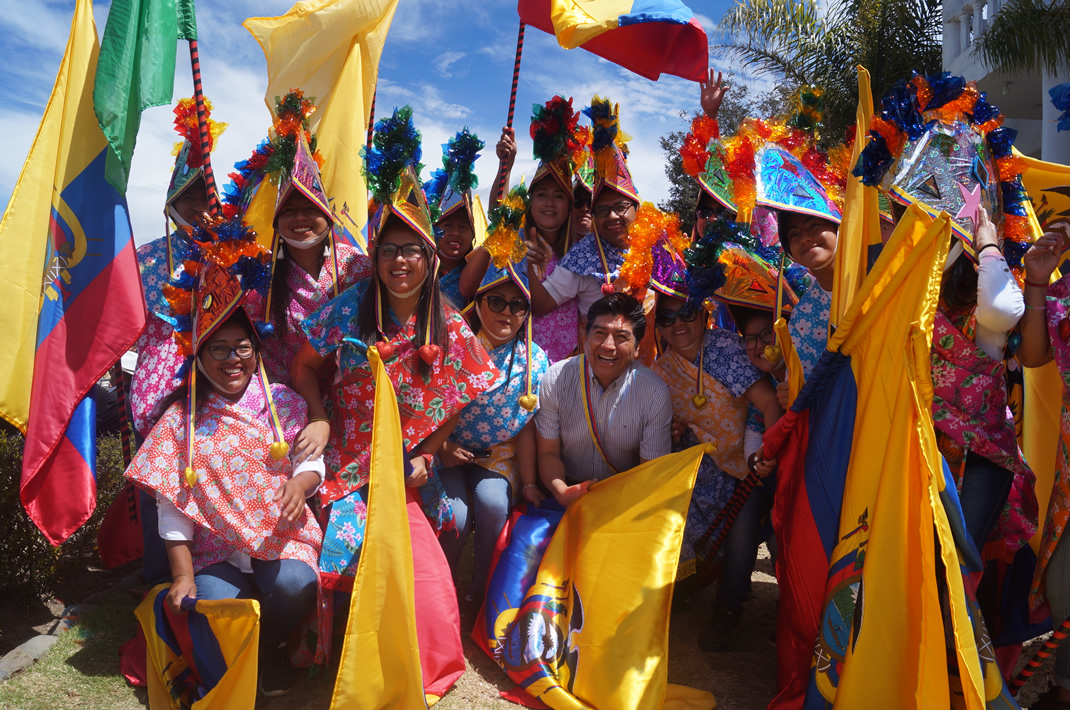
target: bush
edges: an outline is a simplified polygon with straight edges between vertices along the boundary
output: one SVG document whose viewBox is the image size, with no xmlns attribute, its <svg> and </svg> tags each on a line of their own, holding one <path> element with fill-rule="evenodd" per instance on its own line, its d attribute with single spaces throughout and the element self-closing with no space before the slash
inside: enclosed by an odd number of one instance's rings
<svg viewBox="0 0 1070 710">
<path fill-rule="evenodd" d="M 0 533 L 0 594 L 20 593 L 37 595 L 50 593 L 58 582 L 86 568 L 95 561 L 99 562 L 96 545 L 97 531 L 107 509 L 124 486 L 121 443 L 117 434 L 98 437 L 97 472 L 97 505 L 92 517 L 61 546 L 53 547 L 42 535 L 27 515 L 20 502 L 19 491 L 24 440 L 20 434 L 0 431 L 0 520 L 4 521 Z"/>
</svg>

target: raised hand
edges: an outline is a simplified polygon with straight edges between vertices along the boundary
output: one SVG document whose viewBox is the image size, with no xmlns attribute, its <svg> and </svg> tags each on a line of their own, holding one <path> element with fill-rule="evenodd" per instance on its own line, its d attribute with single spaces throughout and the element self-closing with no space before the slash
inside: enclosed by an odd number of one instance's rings
<svg viewBox="0 0 1070 710">
<path fill-rule="evenodd" d="M 726 93 L 731 88 L 723 83 L 722 73 L 718 71 L 714 79 L 714 71 L 712 68 L 708 70 L 707 82 L 700 82 L 700 104 L 706 116 L 712 119 L 717 119 L 720 107 Z"/>
</svg>

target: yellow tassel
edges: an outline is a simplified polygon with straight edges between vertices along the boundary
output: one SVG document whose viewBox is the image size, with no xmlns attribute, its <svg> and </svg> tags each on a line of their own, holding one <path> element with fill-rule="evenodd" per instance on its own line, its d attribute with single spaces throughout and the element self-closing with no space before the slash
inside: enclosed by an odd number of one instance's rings
<svg viewBox="0 0 1070 710">
<path fill-rule="evenodd" d="M 537 396 L 533 394 L 526 394 L 518 397 L 518 404 L 526 410 L 530 412 L 534 410 L 538 402 Z"/>
<path fill-rule="evenodd" d="M 286 442 L 278 441 L 271 444 L 269 451 L 273 459 L 277 461 L 281 460 L 287 456 L 289 452 L 289 446 Z"/>
<path fill-rule="evenodd" d="M 184 473 L 187 484 L 191 487 L 195 486 L 197 482 L 197 475 L 191 467 L 186 467 Z"/>
</svg>

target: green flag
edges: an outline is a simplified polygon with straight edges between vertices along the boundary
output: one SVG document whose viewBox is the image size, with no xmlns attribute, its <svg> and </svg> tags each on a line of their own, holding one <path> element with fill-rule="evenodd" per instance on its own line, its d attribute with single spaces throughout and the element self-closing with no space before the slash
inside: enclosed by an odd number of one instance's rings
<svg viewBox="0 0 1070 710">
<path fill-rule="evenodd" d="M 115 153 L 108 160 L 106 178 L 116 189 L 125 192 L 142 110 L 169 103 L 172 98 L 180 18 L 183 32 L 196 31 L 191 0 L 171 0 L 113 0 L 101 44 L 93 96 L 95 112 L 102 130 Z"/>
<path fill-rule="evenodd" d="M 197 40 L 196 18 L 195 13 L 194 0 L 176 0 L 176 7 L 178 23 L 178 38 L 188 40 Z"/>
</svg>

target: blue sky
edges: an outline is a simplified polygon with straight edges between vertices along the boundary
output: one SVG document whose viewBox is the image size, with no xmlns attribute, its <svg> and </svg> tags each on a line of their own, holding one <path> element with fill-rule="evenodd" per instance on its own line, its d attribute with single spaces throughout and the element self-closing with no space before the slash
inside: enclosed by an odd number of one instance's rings
<svg viewBox="0 0 1070 710">
<path fill-rule="evenodd" d="M 506 117 L 518 21 L 515 0 L 400 0 L 380 66 L 377 113 L 380 118 L 397 105 L 411 104 L 424 139 L 425 174 L 438 164 L 442 142 L 466 125 L 488 143 L 476 167 L 485 197 L 497 165 L 492 151 Z M 542 103 L 556 93 L 574 97 L 574 106 L 586 106 L 595 93 L 621 103 L 622 128 L 633 137 L 631 168 L 643 198 L 657 202 L 668 193 L 659 136 L 686 127 L 677 112 L 698 109 L 698 84 L 667 76 L 653 83 L 580 49 L 567 51 L 558 46 L 553 36 L 527 28 L 515 120 L 520 152 L 513 178 L 535 171 L 527 129 L 532 103 Z M 271 117 L 263 101 L 267 83 L 265 61 L 257 44 L 240 23 L 247 17 L 284 14 L 293 0 L 200 0 L 197 6 L 204 91 L 215 105 L 214 118 L 230 124 L 212 157 L 217 174 L 225 175 L 267 132 Z M 27 0 L 0 14 L 0 51 L 7 61 L 0 63 L 0 93 L 8 98 L 0 106 L 0 134 L 6 139 L 5 161 L 0 162 L 0 203 L 5 206 L 33 139 L 67 40 L 75 0 Z M 170 106 L 144 112 L 127 196 L 138 244 L 163 235 L 162 204 L 173 161 L 170 153 L 175 140 Z M 730 0 L 692 0 L 690 5 L 712 38 L 715 22 L 730 5 Z M 186 43 L 180 42 L 174 99 L 193 94 Z M 103 32 L 109 4 L 98 0 L 94 9 L 99 32 Z M 711 65 L 728 71 L 715 56 Z"/>
</svg>

